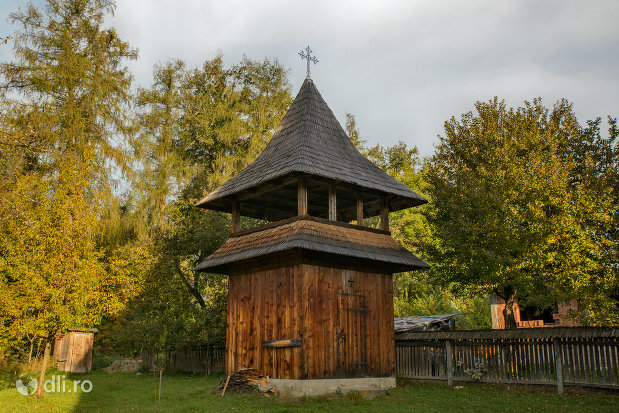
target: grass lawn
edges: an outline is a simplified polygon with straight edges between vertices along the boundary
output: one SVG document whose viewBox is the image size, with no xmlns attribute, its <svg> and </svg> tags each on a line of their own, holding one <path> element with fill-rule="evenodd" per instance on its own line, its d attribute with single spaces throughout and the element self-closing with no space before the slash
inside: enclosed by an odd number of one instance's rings
<svg viewBox="0 0 619 413">
<path fill-rule="evenodd" d="M 362 400 L 359 394 L 337 395 L 316 398 L 294 399 L 283 397 L 265 397 L 259 394 L 228 394 L 222 398 L 216 388 L 221 376 L 201 376 L 165 375 L 163 379 L 161 405 L 161 412 L 317 412 L 324 413 L 347 412 L 459 412 L 463 411 L 486 412 L 615 412 L 619 411 L 619 394 L 604 392 L 567 389 L 565 396 L 559 396 L 550 389 L 534 388 L 509 388 L 502 385 L 480 384 L 464 384 L 458 389 L 442 384 L 412 383 L 399 383 L 397 388 L 372 400 Z M 90 393 L 79 392 L 49 393 L 38 399 L 33 396 L 22 396 L 15 388 L 15 376 L 7 373 L 0 376 L 0 412 L 154 412 L 154 396 L 155 382 L 152 375 L 146 374 L 122 373 L 108 374 L 100 371 L 88 374 L 71 376 L 66 378 L 65 389 L 73 389 L 73 380 L 88 380 L 92 382 L 92 389 Z M 50 376 L 59 372 L 51 371 Z"/>
</svg>

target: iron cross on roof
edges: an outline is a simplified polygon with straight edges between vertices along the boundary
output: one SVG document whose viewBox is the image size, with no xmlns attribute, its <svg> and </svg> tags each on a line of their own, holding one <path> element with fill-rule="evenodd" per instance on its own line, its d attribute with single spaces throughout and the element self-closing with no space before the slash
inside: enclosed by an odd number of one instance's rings
<svg viewBox="0 0 619 413">
<path fill-rule="evenodd" d="M 312 51 L 308 44 L 307 48 L 303 49 L 299 54 L 300 55 L 302 59 L 306 59 L 307 61 L 307 78 L 311 77 L 310 76 L 310 62 L 313 62 L 314 64 L 318 63 L 318 59 L 314 56 L 311 56 Z"/>
</svg>

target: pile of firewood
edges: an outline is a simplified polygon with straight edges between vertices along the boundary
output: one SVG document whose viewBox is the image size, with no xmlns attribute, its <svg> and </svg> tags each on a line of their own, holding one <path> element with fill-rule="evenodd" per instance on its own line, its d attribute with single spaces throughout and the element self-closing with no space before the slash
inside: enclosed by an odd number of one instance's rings
<svg viewBox="0 0 619 413">
<path fill-rule="evenodd" d="M 275 386 L 270 382 L 269 377 L 260 375 L 257 370 L 250 368 L 240 370 L 228 376 L 219 383 L 219 388 L 222 389 L 222 396 L 228 391 L 240 393 L 258 391 L 267 395 L 276 393 Z"/>
</svg>

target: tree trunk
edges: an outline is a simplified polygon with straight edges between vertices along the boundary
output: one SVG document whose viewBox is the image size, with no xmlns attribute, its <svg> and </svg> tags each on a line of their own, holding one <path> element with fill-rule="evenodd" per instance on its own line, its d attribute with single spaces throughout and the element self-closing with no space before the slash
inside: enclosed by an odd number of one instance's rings
<svg viewBox="0 0 619 413">
<path fill-rule="evenodd" d="M 517 325 L 515 320 L 514 309 L 514 305 L 516 298 L 516 291 L 510 287 L 505 287 L 504 292 L 505 307 L 503 312 L 505 323 L 505 329 L 516 329 Z"/>
<path fill-rule="evenodd" d="M 47 340 L 47 342 L 45 346 L 43 362 L 41 366 L 41 370 L 38 382 L 36 393 L 36 397 L 41 397 L 43 390 L 44 383 L 46 370 L 50 355 L 51 351 L 52 336 L 50 335 Z"/>
<path fill-rule="evenodd" d="M 34 341 L 36 337 L 36 336 L 31 339 L 28 336 L 28 338 L 30 342 L 30 349 L 28 361 L 28 365 L 30 365 L 32 357 L 34 346 Z"/>
</svg>

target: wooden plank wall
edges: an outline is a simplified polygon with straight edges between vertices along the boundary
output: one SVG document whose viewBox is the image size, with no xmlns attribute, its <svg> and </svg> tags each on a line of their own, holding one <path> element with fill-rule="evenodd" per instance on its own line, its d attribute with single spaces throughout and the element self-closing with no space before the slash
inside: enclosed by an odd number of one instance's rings
<svg viewBox="0 0 619 413">
<path fill-rule="evenodd" d="M 259 268 L 239 267 L 232 270 L 229 279 L 226 371 L 230 373 L 246 367 L 255 368 L 262 374 L 277 378 L 318 378 L 368 376 L 395 376 L 395 354 L 393 322 L 392 277 L 390 273 L 371 272 L 320 265 L 314 261 L 310 264 L 301 262 L 288 263 L 275 268 Z M 283 340 L 296 338 L 303 340 L 301 347 L 266 348 L 261 343 L 267 340 Z"/>
<path fill-rule="evenodd" d="M 617 338 L 575 338 L 571 337 L 557 338 L 544 337 L 538 338 L 504 339 L 473 339 L 451 340 L 452 354 L 448 355 L 446 351 L 446 340 L 409 340 L 396 342 L 396 375 L 402 377 L 431 380 L 446 380 L 450 376 L 457 381 L 475 381 L 531 384 L 572 385 L 592 387 L 619 388 L 619 343 Z M 447 371 L 447 360 L 448 356 L 452 357 L 453 371 Z M 481 374 L 478 378 L 474 375 L 477 372 Z"/>
</svg>

